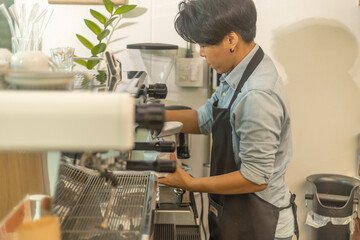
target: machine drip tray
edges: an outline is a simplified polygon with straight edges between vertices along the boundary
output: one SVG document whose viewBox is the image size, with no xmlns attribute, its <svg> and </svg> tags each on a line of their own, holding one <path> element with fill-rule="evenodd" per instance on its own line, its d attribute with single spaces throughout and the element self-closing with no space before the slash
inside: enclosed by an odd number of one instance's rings
<svg viewBox="0 0 360 240">
<path fill-rule="evenodd" d="M 162 209 L 164 210 L 158 209 L 156 210 L 155 219 L 155 223 L 158 224 L 165 224 L 186 225 L 196 225 L 194 215 L 191 208 L 189 207 L 184 207 L 186 208 L 176 210 L 174 209 L 166 209 L 168 210 Z"/>
<path fill-rule="evenodd" d="M 155 216 L 155 226 L 154 239 L 157 240 L 194 240 L 200 240 L 200 229 L 196 218 L 198 218 L 194 196 L 190 192 L 166 186 L 159 186 L 159 198 L 156 205 Z M 180 193 L 183 193 L 180 198 Z"/>
<path fill-rule="evenodd" d="M 172 187 L 164 186 L 159 186 L 159 200 L 157 203 L 155 218 L 155 224 L 164 224 L 187 225 L 196 225 L 195 215 L 194 214 L 193 209 L 191 205 L 196 203 L 192 203 L 190 199 L 189 192 L 185 191 L 185 192 L 182 196 L 181 201 L 176 189 Z"/>
<path fill-rule="evenodd" d="M 198 226 L 190 226 L 186 225 L 184 226 L 180 225 L 168 224 L 155 224 L 154 240 L 200 240 L 201 238 L 200 231 Z"/>
</svg>

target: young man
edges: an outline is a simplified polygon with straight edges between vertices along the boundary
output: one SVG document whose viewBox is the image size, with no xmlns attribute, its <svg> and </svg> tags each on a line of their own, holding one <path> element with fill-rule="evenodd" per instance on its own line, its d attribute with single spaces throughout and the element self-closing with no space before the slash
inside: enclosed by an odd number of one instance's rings
<svg viewBox="0 0 360 240">
<path fill-rule="evenodd" d="M 295 232 L 297 233 L 295 196 L 291 194 L 285 182 L 285 173 L 292 156 L 292 148 L 289 109 L 283 85 L 271 60 L 254 41 L 256 30 L 256 9 L 252 0 L 194 0 L 179 3 L 179 12 L 175 21 L 175 27 L 180 36 L 186 40 L 200 45 L 200 55 L 205 58 L 209 66 L 221 74 L 220 85 L 210 99 L 198 110 L 167 111 L 167 121 L 181 121 L 184 125 L 182 132 L 207 134 L 212 133 L 213 141 L 210 177 L 193 178 L 180 168 L 165 178 L 159 179 L 160 183 L 182 188 L 188 191 L 209 193 L 209 223 L 210 239 L 266 240 L 283 239 L 290 240 Z"/>
</svg>

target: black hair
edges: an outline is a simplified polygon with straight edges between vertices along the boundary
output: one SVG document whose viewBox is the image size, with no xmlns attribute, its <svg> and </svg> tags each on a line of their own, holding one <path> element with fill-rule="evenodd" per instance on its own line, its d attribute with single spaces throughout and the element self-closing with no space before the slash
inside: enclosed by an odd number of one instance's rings
<svg viewBox="0 0 360 240">
<path fill-rule="evenodd" d="M 256 26 L 257 14 L 255 6 L 252 0 L 191 0 L 187 2 L 185 1 L 180 2 L 179 7 L 179 11 L 175 18 L 175 22 L 174 25 L 177 32 L 184 40 L 194 43 L 201 43 L 213 45 L 218 45 L 224 38 L 228 34 L 233 31 L 238 33 L 245 42 L 250 42 L 255 38 L 256 32 Z"/>
</svg>

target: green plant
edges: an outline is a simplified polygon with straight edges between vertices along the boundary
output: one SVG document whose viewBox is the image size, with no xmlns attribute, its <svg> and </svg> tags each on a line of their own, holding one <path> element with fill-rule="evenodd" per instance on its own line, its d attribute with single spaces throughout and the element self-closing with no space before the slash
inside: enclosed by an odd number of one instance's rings
<svg viewBox="0 0 360 240">
<path fill-rule="evenodd" d="M 117 28 L 119 23 L 122 18 L 122 14 L 126 13 L 130 11 L 136 7 L 136 5 L 127 5 L 117 6 L 112 3 L 111 0 L 102 0 L 105 7 L 110 16 L 106 17 L 101 13 L 90 8 L 91 15 L 96 19 L 97 23 L 93 21 L 88 19 L 83 19 L 86 25 L 96 36 L 98 43 L 94 44 L 89 40 L 80 34 L 76 34 L 76 36 L 83 45 L 91 51 L 91 57 L 100 57 L 104 53 L 107 48 L 113 34 Z M 98 71 L 100 65 L 98 60 L 76 60 L 77 63 L 84 66 L 89 70 L 94 69 L 94 67 L 98 65 Z"/>
</svg>

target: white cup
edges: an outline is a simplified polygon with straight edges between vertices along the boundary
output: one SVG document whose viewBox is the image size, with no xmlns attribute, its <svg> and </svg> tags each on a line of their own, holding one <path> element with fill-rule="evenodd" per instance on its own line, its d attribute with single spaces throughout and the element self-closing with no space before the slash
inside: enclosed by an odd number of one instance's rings
<svg viewBox="0 0 360 240">
<path fill-rule="evenodd" d="M 57 67 L 57 71 L 67 72 L 71 72 L 73 67 L 73 61 L 74 53 L 75 49 L 71 47 L 58 47 L 60 48 L 55 48 L 50 50 L 51 52 L 51 56 L 52 60 L 56 66 Z"/>
<path fill-rule="evenodd" d="M 39 51 L 22 51 L 16 53 L 12 55 L 11 60 L 11 70 L 31 71 L 50 72 L 48 71 L 53 70 L 53 68 L 49 57 L 43 53 Z"/>
</svg>

